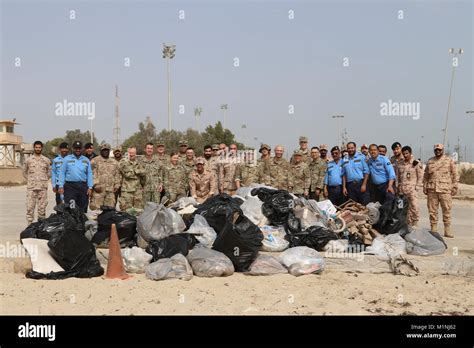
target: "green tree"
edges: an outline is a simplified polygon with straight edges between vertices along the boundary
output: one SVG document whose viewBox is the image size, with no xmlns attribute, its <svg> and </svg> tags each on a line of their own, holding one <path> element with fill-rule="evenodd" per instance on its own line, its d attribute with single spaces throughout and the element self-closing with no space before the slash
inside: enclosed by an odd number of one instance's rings
<svg viewBox="0 0 474 348">
<path fill-rule="evenodd" d="M 86 143 L 90 142 L 90 131 L 83 132 L 79 129 L 74 130 L 67 130 L 64 137 L 57 137 L 51 140 L 47 141 L 44 145 L 43 154 L 48 157 L 52 158 L 56 156 L 59 150 L 59 145 L 63 142 L 67 142 L 71 148 L 73 142 L 77 141 L 81 141 L 83 145 Z M 95 151 L 96 153 L 99 143 L 97 139 L 94 134 L 93 141 Z"/>
</svg>

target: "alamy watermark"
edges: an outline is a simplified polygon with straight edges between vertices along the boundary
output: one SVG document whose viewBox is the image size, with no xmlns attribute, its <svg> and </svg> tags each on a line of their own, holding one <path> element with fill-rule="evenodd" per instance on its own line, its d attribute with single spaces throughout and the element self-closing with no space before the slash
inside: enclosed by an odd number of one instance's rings
<svg viewBox="0 0 474 348">
<path fill-rule="evenodd" d="M 95 119 L 95 102 L 70 102 L 65 99 L 61 102 L 57 102 L 55 105 L 55 116 L 87 116 L 89 120 Z"/>
<path fill-rule="evenodd" d="M 414 121 L 420 119 L 420 111 L 421 107 L 419 102 L 399 102 L 393 101 L 390 99 L 386 102 L 382 102 L 380 105 L 380 116 L 391 116 L 398 117 L 396 116 L 408 117 L 412 117 Z"/>
</svg>

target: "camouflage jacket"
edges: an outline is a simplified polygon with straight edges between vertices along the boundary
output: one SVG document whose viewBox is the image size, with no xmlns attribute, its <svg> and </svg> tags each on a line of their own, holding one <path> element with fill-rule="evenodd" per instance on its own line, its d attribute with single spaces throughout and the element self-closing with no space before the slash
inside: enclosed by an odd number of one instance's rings
<svg viewBox="0 0 474 348">
<path fill-rule="evenodd" d="M 263 169 L 264 177 L 264 184 L 274 187 L 278 189 L 287 190 L 294 185 L 291 182 L 292 179 L 290 173 L 290 165 L 288 161 L 283 158 L 279 160 L 275 158 L 271 158 L 270 160 L 264 162 L 264 171 Z"/>
<path fill-rule="evenodd" d="M 222 160 L 222 163 L 219 163 L 218 168 L 218 174 L 219 190 L 221 191 L 232 190 L 236 190 L 235 177 L 235 172 L 237 165 L 233 157 L 229 157 Z"/>
<path fill-rule="evenodd" d="M 145 175 L 142 179 L 142 184 L 145 192 L 158 192 L 159 186 L 163 184 L 163 167 L 159 160 L 155 156 L 148 160 L 145 155 L 141 160 L 141 162 L 145 170 Z"/>
<path fill-rule="evenodd" d="M 141 161 L 137 160 L 131 161 L 127 158 L 121 159 L 118 165 L 121 177 L 121 192 L 134 192 L 142 189 L 141 181 L 145 174 L 145 169 Z"/>
<path fill-rule="evenodd" d="M 195 170 L 189 174 L 189 182 L 190 192 L 192 197 L 202 198 L 206 198 L 213 195 L 217 192 L 217 180 L 215 174 L 210 170 L 205 170 L 201 175 Z"/>
<path fill-rule="evenodd" d="M 457 190 L 459 178 L 456 167 L 453 161 L 450 157 L 444 155 L 438 159 L 435 157 L 430 158 L 427 163 L 424 173 L 423 186 L 427 191 L 441 193 L 450 193 L 454 187 Z"/>
<path fill-rule="evenodd" d="M 255 183 L 260 183 L 260 166 L 256 165 L 245 164 L 241 163 L 236 167 L 235 176 L 235 181 L 240 181 L 240 186 L 250 186 L 250 184 Z"/>
<path fill-rule="evenodd" d="M 311 180 L 310 186 L 311 188 L 311 192 L 315 192 L 316 189 L 320 189 L 322 190 L 324 186 L 324 179 L 327 169 L 327 163 L 326 161 L 321 159 L 316 159 L 318 160 L 313 160 L 309 165 L 310 174 Z"/>
<path fill-rule="evenodd" d="M 27 181 L 27 189 L 32 190 L 46 190 L 48 187 L 48 182 L 51 177 L 51 160 L 43 155 L 38 156 L 32 155 L 26 159 L 23 169 L 23 175 Z"/>
<path fill-rule="evenodd" d="M 161 154 L 156 154 L 154 155 L 157 160 L 158 160 L 160 164 L 163 168 L 169 165 L 170 161 L 170 156 L 166 154 L 160 155 Z"/>
<path fill-rule="evenodd" d="M 188 179 L 185 169 L 180 163 L 175 166 L 173 164 L 169 164 L 164 171 L 163 183 L 164 181 L 164 189 L 168 192 L 173 193 L 176 195 L 186 194 L 186 192 L 188 189 Z"/>
<path fill-rule="evenodd" d="M 310 151 L 309 149 L 303 150 L 300 149 L 298 150 L 302 152 L 302 162 L 308 164 L 308 165 L 310 164 L 312 160 L 310 155 Z M 294 164 L 294 157 L 293 154 L 290 160 L 290 164 Z"/>
<path fill-rule="evenodd" d="M 409 193 L 414 191 L 422 185 L 423 175 L 423 171 L 420 163 L 412 157 L 408 163 L 404 161 L 395 163 L 397 167 L 396 170 L 397 180 L 398 184 L 397 187 L 399 194 Z"/>
<path fill-rule="evenodd" d="M 189 177 L 189 173 L 190 174 L 194 171 L 195 167 L 195 161 L 194 159 L 190 162 L 189 162 L 186 160 L 185 159 L 182 163 L 184 168 L 185 168 L 186 176 Z"/>
<path fill-rule="evenodd" d="M 118 166 L 118 162 L 113 158 L 104 158 L 101 156 L 96 156 L 91 161 L 91 165 L 94 182 L 94 189 L 105 192 L 113 192 L 114 188 L 117 189 L 120 187 L 120 183 L 121 179 L 120 172 Z"/>
<path fill-rule="evenodd" d="M 290 173 L 292 186 L 290 186 L 291 192 L 295 194 L 304 194 L 305 192 L 309 192 L 310 183 L 311 181 L 309 168 L 307 164 L 302 162 L 298 164 L 292 164 L 291 166 Z"/>
</svg>

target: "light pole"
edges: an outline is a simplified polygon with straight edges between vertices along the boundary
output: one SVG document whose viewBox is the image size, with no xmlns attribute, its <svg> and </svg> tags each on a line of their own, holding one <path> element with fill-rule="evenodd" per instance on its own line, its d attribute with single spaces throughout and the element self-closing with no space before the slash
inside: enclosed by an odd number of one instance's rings
<svg viewBox="0 0 474 348">
<path fill-rule="evenodd" d="M 170 59 L 174 58 L 175 57 L 176 45 L 168 45 L 164 43 L 163 44 L 163 58 L 167 60 L 167 70 L 168 92 L 168 131 L 171 131 L 172 124 L 171 107 L 171 92 L 170 71 Z"/>
<path fill-rule="evenodd" d="M 221 106 L 221 110 L 223 110 L 223 128 L 226 129 L 226 111 L 228 108 L 228 104 L 222 104 Z"/>
<path fill-rule="evenodd" d="M 242 130 L 242 135 L 244 147 L 245 149 L 246 143 L 245 145 L 246 139 L 245 132 L 246 128 L 247 128 L 245 124 L 242 124 L 241 128 Z"/>
<path fill-rule="evenodd" d="M 456 51 L 454 48 L 450 48 L 448 52 L 454 55 L 452 62 L 452 70 L 450 86 L 449 92 L 448 103 L 447 111 L 446 115 L 444 131 L 443 140 L 443 145 L 445 145 L 447 133 L 448 120 L 450 108 L 452 92 L 453 85 L 455 72 L 455 68 L 459 65 L 457 64 L 458 60 L 458 57 L 457 59 L 458 54 L 462 54 L 464 52 L 462 48 L 460 48 Z"/>
<path fill-rule="evenodd" d="M 338 146 L 341 146 L 340 135 L 340 121 L 343 117 L 344 119 L 344 115 L 333 115 L 332 117 L 333 119 L 337 119 L 338 133 Z"/>
<path fill-rule="evenodd" d="M 195 108 L 194 109 L 194 114 L 196 118 L 196 129 L 199 133 L 199 119 L 202 112 L 202 107 L 197 107 Z"/>
<path fill-rule="evenodd" d="M 90 124 L 90 141 L 93 145 L 93 120 L 91 117 Z"/>
</svg>

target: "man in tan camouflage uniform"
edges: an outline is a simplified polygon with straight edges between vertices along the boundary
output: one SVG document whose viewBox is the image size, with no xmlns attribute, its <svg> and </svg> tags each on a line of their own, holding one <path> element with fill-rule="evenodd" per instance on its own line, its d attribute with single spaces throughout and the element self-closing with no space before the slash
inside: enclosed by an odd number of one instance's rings
<svg viewBox="0 0 474 348">
<path fill-rule="evenodd" d="M 196 169 L 189 174 L 189 181 L 190 193 L 192 197 L 196 199 L 198 203 L 204 202 L 207 198 L 211 197 L 217 193 L 217 180 L 215 174 L 210 170 L 205 168 L 205 164 L 206 162 L 204 158 L 200 157 L 196 159 Z"/>
<path fill-rule="evenodd" d="M 166 154 L 164 141 L 160 140 L 158 140 L 157 145 L 156 157 L 160 164 L 163 168 L 165 167 L 169 164 L 170 158 L 167 154 Z"/>
<path fill-rule="evenodd" d="M 424 172 L 423 185 L 423 191 L 427 196 L 427 202 L 431 227 L 431 231 L 437 231 L 438 211 L 438 205 L 441 205 L 443 215 L 444 229 L 444 233 L 445 237 L 453 238 L 453 234 L 450 227 L 451 223 L 451 218 L 452 196 L 457 195 L 459 177 L 454 163 L 452 159 L 444 154 L 444 148 L 443 144 L 436 144 L 434 147 L 435 156 L 429 159 Z"/>
<path fill-rule="evenodd" d="M 165 193 L 170 203 L 172 203 L 183 197 L 186 197 L 186 193 L 188 189 L 189 182 L 183 165 L 179 161 L 179 156 L 177 153 L 173 153 L 169 164 L 164 171 L 164 177 L 163 177 Z"/>
<path fill-rule="evenodd" d="M 111 148 L 109 144 L 105 143 L 100 146 L 100 156 L 94 157 L 91 161 L 91 165 L 94 182 L 90 204 L 90 209 L 93 210 L 100 209 L 101 206 L 110 206 L 115 208 L 116 202 L 115 194 L 118 190 L 120 186 L 120 173 L 118 167 L 118 162 L 113 158 L 109 157 Z"/>
<path fill-rule="evenodd" d="M 235 181 L 235 171 L 238 163 L 237 152 L 237 144 L 231 144 L 229 148 L 229 152 L 226 156 L 224 153 L 223 159 L 218 167 L 219 169 L 219 192 L 228 194 L 232 196 L 236 193 L 237 187 Z"/>
<path fill-rule="evenodd" d="M 163 173 L 163 168 L 156 156 L 153 155 L 154 151 L 154 146 L 151 142 L 146 144 L 145 149 L 145 156 L 141 160 L 143 166 L 145 170 L 145 175 L 142 179 L 142 182 L 144 194 L 144 203 L 149 202 L 160 203 L 161 199 L 161 193 L 163 186 L 163 181 L 162 177 Z"/>
<path fill-rule="evenodd" d="M 34 141 L 34 154 L 26 159 L 23 170 L 23 175 L 27 181 L 27 194 L 26 205 L 27 211 L 26 216 L 28 226 L 34 221 L 34 213 L 36 204 L 38 203 L 38 219 L 43 219 L 45 218 L 47 203 L 47 196 L 48 182 L 51 177 L 51 160 L 42 155 L 43 143 L 40 141 Z"/>
<path fill-rule="evenodd" d="M 186 175 L 186 177 L 189 177 L 189 174 L 194 171 L 195 167 L 195 155 L 194 150 L 192 147 L 188 147 L 186 151 L 186 157 L 184 161 L 182 163 L 185 169 Z"/>
<path fill-rule="evenodd" d="M 308 145 L 308 138 L 305 136 L 300 136 L 299 139 L 299 143 L 300 147 L 299 150 L 302 154 L 302 161 L 307 164 L 309 165 L 311 161 L 310 150 L 309 152 Z M 289 163 L 294 163 L 294 159 L 293 155 Z"/>
<path fill-rule="evenodd" d="M 185 140 L 180 140 L 179 143 L 179 155 L 178 153 L 179 158 L 179 162 L 183 164 L 186 159 L 186 151 L 188 147 L 188 142 Z"/>
<path fill-rule="evenodd" d="M 396 173 L 398 185 L 397 186 L 398 194 L 406 197 L 409 203 L 409 208 L 407 218 L 408 225 L 416 227 L 419 220 L 419 208 L 417 198 L 417 193 L 422 186 L 423 174 L 421 163 L 414 159 L 412 155 L 412 149 L 408 146 L 404 146 L 401 150 L 402 155 L 404 158 L 404 162 L 395 161 L 397 167 L 395 171 Z"/>
<path fill-rule="evenodd" d="M 264 183 L 277 189 L 286 190 L 293 186 L 291 180 L 290 169 L 290 165 L 288 161 L 283 158 L 284 148 L 280 145 L 275 146 L 275 156 L 269 160 L 264 162 L 265 166 L 263 171 L 264 175 Z"/>
<path fill-rule="evenodd" d="M 311 180 L 310 178 L 310 189 L 309 198 L 314 200 L 319 201 L 321 193 L 323 192 L 324 186 L 324 178 L 326 173 L 327 167 L 327 162 L 320 158 L 320 153 L 318 147 L 312 147 L 310 152 L 312 160 L 309 166 Z"/>
<path fill-rule="evenodd" d="M 244 161 L 238 164 L 236 168 L 235 175 L 235 181 L 237 189 L 241 187 L 249 186 L 253 183 L 260 183 L 260 175 L 259 168 L 254 157 L 254 150 L 247 150 L 244 154 Z"/>
<path fill-rule="evenodd" d="M 132 208 L 139 209 L 143 209 L 144 206 L 142 181 L 145 176 L 145 169 L 142 163 L 137 160 L 136 155 L 136 148 L 131 146 L 128 150 L 128 157 L 121 160 L 118 165 L 121 177 L 121 195 L 119 200 L 120 208 L 123 211 Z"/>
<path fill-rule="evenodd" d="M 296 150 L 293 155 L 293 164 L 291 164 L 290 174 L 292 186 L 289 186 L 289 191 L 297 196 L 302 197 L 308 198 L 310 185 L 310 173 L 308 165 L 303 161 L 303 152 L 300 150 Z"/>
<path fill-rule="evenodd" d="M 319 148 L 320 154 L 320 156 L 321 160 L 326 161 L 326 163 L 330 161 L 331 160 L 327 154 L 328 154 L 328 145 L 326 144 L 320 144 Z"/>
</svg>

